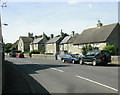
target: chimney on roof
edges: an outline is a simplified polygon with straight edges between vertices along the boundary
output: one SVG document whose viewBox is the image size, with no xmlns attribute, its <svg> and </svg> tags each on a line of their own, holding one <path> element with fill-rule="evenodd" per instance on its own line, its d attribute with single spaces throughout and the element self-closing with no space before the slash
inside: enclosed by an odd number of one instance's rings
<svg viewBox="0 0 120 95">
<path fill-rule="evenodd" d="M 33 37 L 33 33 L 28 33 L 28 37 Z"/>
<path fill-rule="evenodd" d="M 35 39 L 37 39 L 37 35 L 35 35 Z"/>
<path fill-rule="evenodd" d="M 99 27 L 99 28 L 103 25 L 99 19 L 98 22 L 97 27 Z"/>
<path fill-rule="evenodd" d="M 72 31 L 72 36 L 76 35 L 75 34 L 75 31 Z"/>
<path fill-rule="evenodd" d="M 63 37 L 64 35 L 64 34 L 61 29 L 61 35 L 59 36 Z"/>
<path fill-rule="evenodd" d="M 50 36 L 50 38 L 51 40 L 54 36 L 52 33 Z"/>
<path fill-rule="evenodd" d="M 45 38 L 46 36 L 44 32 L 43 33 L 42 37 Z"/>
</svg>

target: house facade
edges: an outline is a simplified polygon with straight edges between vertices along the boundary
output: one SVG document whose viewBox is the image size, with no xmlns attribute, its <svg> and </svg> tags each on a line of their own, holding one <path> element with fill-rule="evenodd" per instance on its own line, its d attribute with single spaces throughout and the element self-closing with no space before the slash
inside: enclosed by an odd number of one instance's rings
<svg viewBox="0 0 120 95">
<path fill-rule="evenodd" d="M 60 51 L 65 53 L 66 52 L 73 54 L 75 54 L 79 52 L 80 51 L 77 45 L 73 45 L 74 40 L 76 39 L 78 35 L 75 35 L 75 32 L 73 30 L 72 33 L 70 36 L 67 36 L 61 41 L 60 46 Z"/>
<path fill-rule="evenodd" d="M 20 36 L 18 44 L 18 50 L 22 51 L 23 52 L 29 52 L 30 50 L 30 44 L 33 40 L 33 32 L 31 35 L 29 32 L 28 37 L 26 36 Z"/>
<path fill-rule="evenodd" d="M 60 52 L 59 43 L 60 45 L 60 43 L 64 38 L 65 37 L 63 32 L 61 30 L 61 34 L 60 37 L 54 37 L 52 36 L 50 40 L 46 43 L 45 50 L 46 53 L 51 53 L 56 54 L 54 53 Z"/>
<path fill-rule="evenodd" d="M 43 33 L 43 35 L 41 37 L 37 36 L 35 36 L 33 41 L 31 42 L 30 47 L 30 51 L 36 50 L 41 51 L 45 51 L 45 44 L 48 40 L 47 36 Z"/>
<path fill-rule="evenodd" d="M 98 47 L 101 51 L 105 46 L 110 45 L 115 45 L 116 49 L 118 54 L 120 54 L 120 50 L 119 49 L 120 45 L 120 41 L 118 37 L 119 34 L 120 36 L 120 27 L 119 23 L 117 23 L 106 25 L 103 26 L 101 22 L 99 20 L 97 26 L 98 27 L 92 28 L 91 28 L 84 30 L 81 34 L 81 36 L 80 34 L 74 42 L 74 45 L 79 45 L 77 46 L 82 47 L 84 45 L 89 44 L 94 47 Z"/>
</svg>

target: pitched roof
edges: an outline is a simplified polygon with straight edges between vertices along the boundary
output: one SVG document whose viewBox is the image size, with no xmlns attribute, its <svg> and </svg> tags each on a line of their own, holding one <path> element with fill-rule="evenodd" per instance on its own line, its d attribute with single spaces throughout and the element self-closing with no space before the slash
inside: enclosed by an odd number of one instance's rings
<svg viewBox="0 0 120 95">
<path fill-rule="evenodd" d="M 118 23 L 114 23 L 114 24 L 105 25 L 100 27 L 100 28 L 97 27 L 84 30 L 81 34 L 81 35 L 78 36 L 76 40 L 75 40 L 73 44 L 84 44 L 96 42 L 101 42 L 106 41 L 108 37 L 116 26 L 117 24 L 118 26 Z"/>
<path fill-rule="evenodd" d="M 55 43 L 62 37 L 55 37 L 51 39 L 46 43 L 48 44 Z"/>
<path fill-rule="evenodd" d="M 67 43 L 73 43 L 79 35 L 73 35 L 75 36 L 71 37 Z"/>
<path fill-rule="evenodd" d="M 71 37 L 72 36 L 66 36 L 61 42 L 60 44 L 64 44 L 68 42 Z"/>
<path fill-rule="evenodd" d="M 34 43 L 40 43 L 40 41 L 44 38 L 42 37 L 40 38 L 35 38 L 32 43 L 36 44 Z"/>
<path fill-rule="evenodd" d="M 23 40 L 24 43 L 32 43 L 30 42 L 34 39 L 33 38 L 22 36 L 19 37 Z"/>
</svg>

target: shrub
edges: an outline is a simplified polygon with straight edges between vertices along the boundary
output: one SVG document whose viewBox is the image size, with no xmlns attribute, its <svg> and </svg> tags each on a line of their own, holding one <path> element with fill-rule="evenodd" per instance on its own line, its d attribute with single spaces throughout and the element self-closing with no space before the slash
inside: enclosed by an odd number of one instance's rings
<svg viewBox="0 0 120 95">
<path fill-rule="evenodd" d="M 99 50 L 99 48 L 97 47 L 93 47 L 90 45 L 87 45 L 83 46 L 81 50 L 83 55 L 85 55 L 88 51 L 95 50 Z"/>
<path fill-rule="evenodd" d="M 104 50 L 108 50 L 111 55 L 115 55 L 116 54 L 116 50 L 115 45 L 110 45 L 106 46 L 102 49 Z"/>
<path fill-rule="evenodd" d="M 39 52 L 41 53 L 39 54 L 44 54 L 44 50 L 43 50 Z"/>
<path fill-rule="evenodd" d="M 40 54 L 40 51 L 38 50 L 34 50 L 29 53 L 33 54 Z"/>
</svg>

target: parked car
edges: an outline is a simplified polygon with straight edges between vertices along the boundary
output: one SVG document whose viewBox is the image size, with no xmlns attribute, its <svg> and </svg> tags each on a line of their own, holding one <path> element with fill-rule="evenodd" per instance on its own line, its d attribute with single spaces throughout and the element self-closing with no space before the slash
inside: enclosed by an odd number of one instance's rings
<svg viewBox="0 0 120 95">
<path fill-rule="evenodd" d="M 16 52 L 13 51 L 9 53 L 9 56 L 12 57 L 16 57 Z"/>
<path fill-rule="evenodd" d="M 24 53 L 19 53 L 15 56 L 18 58 L 24 58 Z"/>
<path fill-rule="evenodd" d="M 66 62 L 72 62 L 73 64 L 80 61 L 78 60 L 80 59 L 77 55 L 73 54 L 67 54 L 63 56 L 62 55 L 61 59 L 63 63 Z"/>
<path fill-rule="evenodd" d="M 93 51 L 88 51 L 85 56 L 82 56 L 80 60 L 80 63 L 81 65 L 85 63 L 90 64 L 92 64 L 94 66 L 99 64 L 104 65 L 105 65 L 109 62 L 111 62 L 111 56 L 109 52 L 105 50 L 91 50 Z"/>
</svg>

